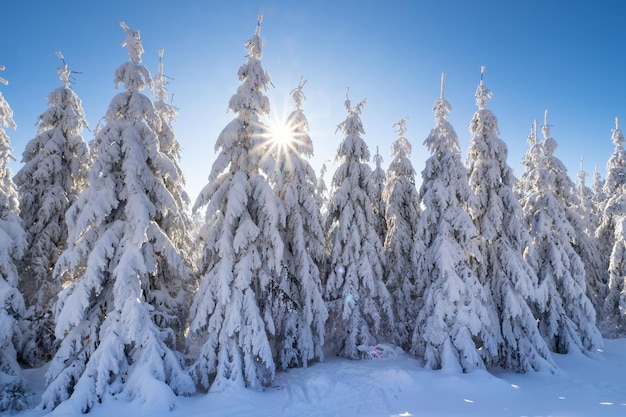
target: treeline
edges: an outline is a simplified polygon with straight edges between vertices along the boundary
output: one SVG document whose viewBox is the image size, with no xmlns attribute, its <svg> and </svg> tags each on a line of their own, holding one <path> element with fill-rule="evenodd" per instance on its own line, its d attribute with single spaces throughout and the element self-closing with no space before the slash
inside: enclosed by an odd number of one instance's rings
<svg viewBox="0 0 626 417">
<path fill-rule="evenodd" d="M 291 93 L 295 107 L 288 119 L 289 138 L 279 138 L 263 123 L 271 108 L 265 93 L 271 78 L 262 67 L 261 17 L 253 37 L 244 44 L 249 56 L 238 72 L 241 84 L 228 104 L 235 116 L 218 137 L 208 182 L 191 208 L 199 220 L 193 219 L 180 165 L 180 147 L 172 126 L 177 114 L 168 97 L 162 60 L 155 78 L 140 62 L 143 51 L 140 35 L 123 24 L 130 59 L 115 70 L 115 81 L 126 89 L 113 98 L 102 123 L 88 144 L 81 135 L 86 124 L 82 103 L 70 86 L 71 71 L 65 62 L 59 70 L 62 85 L 48 96 L 49 107 L 38 117 L 38 132 L 23 151 L 23 165 L 13 178 L 7 166 L 12 153 L 5 128 L 15 128 L 9 103 L 0 95 L 0 411 L 29 407 L 21 368 L 48 364 L 45 389 L 39 407 L 85 412 L 112 395 L 135 400 L 159 397 L 172 407 L 177 396 L 236 386 L 260 388 L 271 383 L 277 371 L 306 365 L 332 354 L 354 359 L 382 355 L 398 346 L 423 361 L 425 367 L 463 370 L 500 367 L 519 372 L 557 369 L 550 352 L 590 352 L 602 345 L 602 336 L 621 335 L 624 324 L 626 261 L 626 156 L 618 123 L 613 131 L 615 151 L 608 162 L 605 181 L 597 173 L 590 189 L 583 171 L 575 184 L 554 152 L 557 145 L 546 119 L 540 133 L 535 120 L 519 180 L 507 163 L 507 145 L 499 138 L 497 117 L 486 107 L 491 95 L 482 78 L 476 91 L 477 110 L 470 123 L 471 141 L 464 164 L 455 128 L 448 121 L 450 105 L 445 98 L 445 75 L 433 110 L 436 123 L 424 143 L 430 151 L 418 190 L 405 118 L 393 126 L 397 133 L 386 173 L 378 152 L 373 157 L 362 137 L 364 100 L 354 105 L 346 93 L 346 119 L 338 126 L 344 137 L 337 151 L 338 165 L 329 188 L 308 162 L 314 151 L 304 110 L 304 78 Z M 152 99 L 141 91 L 153 89 Z"/>
</svg>

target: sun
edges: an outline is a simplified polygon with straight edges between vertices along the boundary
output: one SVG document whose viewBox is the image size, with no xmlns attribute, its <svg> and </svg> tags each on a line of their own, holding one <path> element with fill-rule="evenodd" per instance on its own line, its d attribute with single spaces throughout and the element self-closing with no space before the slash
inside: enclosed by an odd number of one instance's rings
<svg viewBox="0 0 626 417">
<path fill-rule="evenodd" d="M 296 138 L 298 133 L 296 127 L 291 124 L 286 118 L 279 117 L 277 118 L 272 118 L 268 124 L 269 131 L 268 132 L 268 142 L 269 148 L 274 155 L 279 158 L 283 157 L 284 158 L 291 148 L 292 150 L 296 143 Z"/>
</svg>

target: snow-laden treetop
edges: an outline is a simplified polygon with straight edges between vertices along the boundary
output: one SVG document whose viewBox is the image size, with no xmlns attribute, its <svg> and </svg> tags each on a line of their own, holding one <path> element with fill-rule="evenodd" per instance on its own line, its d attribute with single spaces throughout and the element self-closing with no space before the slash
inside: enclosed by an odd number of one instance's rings
<svg viewBox="0 0 626 417">
<path fill-rule="evenodd" d="M 555 139 L 551 138 L 551 131 L 550 126 L 548 123 L 548 109 L 546 109 L 544 113 L 544 124 L 542 127 L 542 131 L 544 139 L 543 144 L 543 149 L 547 155 L 553 155 L 558 145 Z"/>
<path fill-rule="evenodd" d="M 441 78 L 441 88 L 440 97 L 435 103 L 433 108 L 433 112 L 435 115 L 435 121 L 437 122 L 440 120 L 447 120 L 449 114 L 451 110 L 451 106 L 449 102 L 444 98 L 445 84 L 446 74 L 447 73 L 443 72 Z"/>
<path fill-rule="evenodd" d="M 163 101 L 167 101 L 167 89 L 166 91 L 167 78 L 163 72 L 163 58 L 164 50 L 162 47 L 159 51 L 159 71 L 154 79 L 155 87 L 155 94 L 157 98 Z"/>
<path fill-rule="evenodd" d="M 139 31 L 134 31 L 129 28 L 124 21 L 120 21 L 120 25 L 128 36 L 126 39 L 121 42 L 121 47 L 128 47 L 128 51 L 130 59 L 133 63 L 140 64 L 142 61 L 141 56 L 144 51 L 141 40 Z"/>
<path fill-rule="evenodd" d="M 63 54 L 59 51 L 56 51 L 56 55 L 60 58 L 63 64 L 64 65 L 60 67 L 56 70 L 60 75 L 60 80 L 61 78 L 63 88 L 70 88 L 71 75 L 72 71 L 69 68 L 66 62 L 65 62 Z"/>
<path fill-rule="evenodd" d="M 261 25 L 263 18 L 263 14 L 258 14 L 257 27 L 254 36 L 246 42 L 245 46 L 248 51 L 249 55 L 250 56 L 257 59 L 261 59 L 262 55 L 262 40 L 259 38 Z"/>
<path fill-rule="evenodd" d="M 304 77 L 301 77 L 298 86 L 290 92 L 290 94 L 298 111 L 302 110 L 302 104 L 305 99 L 306 101 L 306 97 L 303 92 L 303 88 L 307 81 Z"/>
<path fill-rule="evenodd" d="M 141 56 L 144 52 L 139 31 L 133 31 L 122 21 L 120 25 L 127 35 L 127 38 L 121 42 L 121 47 L 128 47 L 130 61 L 120 66 L 115 73 L 115 86 L 118 87 L 120 83 L 123 83 L 127 91 L 132 93 L 141 91 L 147 86 L 152 89 L 153 83 L 150 73 L 147 68 L 141 65 Z"/>
<path fill-rule="evenodd" d="M 4 98 L 0 91 L 0 127 L 16 129 L 16 125 L 12 118 L 13 114 L 12 110 Z M 8 85 L 8 81 L 0 76 L 0 83 L 5 84 L 3 85 Z M 6 70 L 4 66 L 0 66 L 0 71 Z"/>
<path fill-rule="evenodd" d="M 487 106 L 487 102 L 493 97 L 493 93 L 484 85 L 484 79 L 483 81 L 485 70 L 485 66 L 481 66 L 481 75 L 480 82 L 475 94 L 476 100 L 476 104 L 480 110 L 485 110 Z"/>
<path fill-rule="evenodd" d="M 615 116 L 615 129 L 612 129 L 612 140 L 613 144 L 617 147 L 622 148 L 623 146 L 624 140 L 625 142 L 624 136 L 619 126 L 619 118 Z"/>
</svg>

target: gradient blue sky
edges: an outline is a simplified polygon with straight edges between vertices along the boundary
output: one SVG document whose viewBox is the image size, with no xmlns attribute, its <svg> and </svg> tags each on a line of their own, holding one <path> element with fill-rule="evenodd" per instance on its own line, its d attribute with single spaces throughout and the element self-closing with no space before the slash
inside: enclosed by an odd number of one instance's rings
<svg viewBox="0 0 626 417">
<path fill-rule="evenodd" d="M 269 91 L 273 118 L 285 117 L 294 107 L 287 94 L 303 75 L 307 80 L 305 109 L 316 153 L 311 162 L 317 171 L 325 160 L 332 175 L 335 152 L 342 136 L 334 130 L 345 117 L 345 88 L 349 86 L 352 103 L 368 98 L 362 117 L 370 150 L 375 153 L 377 145 L 387 167 L 391 142 L 397 137 L 391 126 L 402 117 L 409 116 L 407 136 L 413 145 L 412 159 L 420 181 L 425 159 L 429 156 L 423 142 L 433 125 L 432 105 L 438 97 L 441 71 L 447 72 L 446 95 L 452 106 L 450 119 L 460 138 L 464 159 L 469 141 L 468 125 L 476 108 L 474 95 L 482 65 L 486 65 L 485 84 L 495 94 L 489 105 L 499 120 L 501 137 L 509 147 L 509 163 L 519 176 L 521 159 L 527 148 L 526 140 L 534 118 L 543 121 L 544 109 L 548 108 L 552 134 L 559 144 L 556 154 L 562 159 L 574 181 L 583 155 L 590 185 L 596 164 L 602 176 L 613 147 L 610 139 L 615 115 L 623 118 L 626 126 L 626 3 L 619 1 L 546 0 L 504 1 L 491 0 L 405 1 L 342 0 L 302 2 L 292 1 L 165 1 L 161 0 L 49 1 L 22 0 L 3 4 L 0 31 L 0 64 L 7 67 L 0 75 L 11 83 L 0 88 L 13 110 L 18 129 L 8 132 L 18 161 L 26 143 L 36 135 L 35 121 L 47 106 L 46 95 L 61 85 L 56 70 L 61 64 L 54 51 L 61 50 L 70 68 L 78 72 L 73 88 L 83 101 L 90 128 L 94 129 L 115 93 L 112 74 L 129 56 L 120 43 L 126 37 L 119 25 L 120 19 L 142 34 L 145 65 L 156 74 L 159 48 L 165 48 L 165 73 L 173 78 L 168 87 L 180 112 L 175 128 L 183 151 L 181 162 L 192 201 L 206 183 L 214 157 L 214 145 L 218 134 L 235 115 L 226 112 L 229 99 L 239 85 L 237 70 L 246 60 L 244 42 L 253 35 L 258 12 L 264 13 L 261 35 L 264 42 L 263 65 L 274 82 Z M 84 131 L 85 140 L 92 140 L 92 132 Z"/>
</svg>

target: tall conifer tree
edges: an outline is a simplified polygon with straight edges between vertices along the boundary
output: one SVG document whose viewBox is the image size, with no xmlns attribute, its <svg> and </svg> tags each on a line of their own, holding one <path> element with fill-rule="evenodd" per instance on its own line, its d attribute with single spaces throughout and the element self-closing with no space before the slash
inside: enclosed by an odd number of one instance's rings
<svg viewBox="0 0 626 417">
<path fill-rule="evenodd" d="M 26 362 L 38 365 L 50 359 L 56 350 L 52 306 L 64 283 L 54 278 L 52 272 L 59 256 L 66 246 L 68 233 L 64 215 L 86 185 L 89 162 L 88 147 L 81 134 L 87 124 L 81 100 L 70 87 L 71 72 L 61 53 L 57 53 L 64 63 L 58 70 L 63 85 L 48 95 L 48 109 L 38 117 L 38 134 L 27 144 L 22 157 L 23 166 L 13 178 L 18 188 L 20 204 L 20 214 L 24 222 L 27 234 L 28 246 L 20 263 L 20 290 L 24 296 L 29 318 L 28 341 L 24 353 Z"/>
<path fill-rule="evenodd" d="M 164 323 L 157 323 L 152 302 L 158 299 L 151 281 L 164 269 L 178 275 L 169 279 L 182 279 L 187 271 L 183 257 L 158 222 L 167 212 L 176 208 L 173 197 L 164 185 L 163 177 L 171 173 L 171 161 L 160 150 L 157 136 L 161 123 L 150 98 L 140 92 L 147 86 L 153 87 L 150 72 L 140 63 L 143 49 L 139 32 L 131 30 L 122 22 L 127 37 L 121 45 L 128 47 L 130 59 L 115 71 L 115 85 L 123 84 L 126 90 L 113 98 L 105 115 L 105 124 L 98 132 L 93 143 L 94 160 L 89 175 L 89 183 L 68 211 L 68 246 L 61 256 L 55 268 L 55 275 L 72 283 L 60 293 L 56 308 L 56 335 L 63 340 L 47 372 L 48 386 L 42 397 L 43 407 L 52 408 L 59 404 L 67 412 L 86 412 L 109 396 L 121 395 L 127 398 L 150 402 L 157 398 L 164 407 L 171 408 L 175 402 L 175 394 L 187 394 L 196 390 L 192 380 L 182 367 L 177 354 L 165 343 L 175 331 Z"/>
<path fill-rule="evenodd" d="M 156 131 L 159 149 L 165 158 L 163 171 L 160 176 L 172 200 L 170 209 L 156 215 L 155 221 L 168 237 L 175 248 L 182 256 L 185 265 L 159 264 L 159 272 L 148 282 L 149 287 L 145 288 L 148 300 L 154 307 L 153 314 L 155 322 L 161 327 L 171 329 L 175 332 L 167 337 L 171 347 L 177 346 L 182 347 L 190 300 L 190 293 L 193 288 L 191 278 L 194 274 L 194 263 L 197 259 L 197 250 L 192 242 L 193 223 L 189 213 L 190 200 L 185 190 L 185 179 L 180 165 L 181 149 L 173 125 L 177 115 L 177 110 L 169 100 L 166 87 L 167 79 L 163 71 L 163 48 L 159 52 L 159 71 L 154 80 L 156 98 L 155 113 L 160 120 L 160 128 Z"/>
<path fill-rule="evenodd" d="M 494 342 L 490 333 L 491 321 L 485 305 L 488 301 L 485 290 L 472 268 L 471 264 L 482 258 L 475 242 L 476 229 L 465 207 L 475 208 L 476 201 L 467 179 L 467 171 L 461 160 L 460 146 L 455 130 L 448 120 L 451 105 L 444 97 L 445 74 L 442 74 L 441 95 L 434 105 L 435 125 L 424 142 L 431 154 L 422 173 L 423 181 L 420 190 L 420 197 L 425 208 L 418 222 L 416 250 L 418 258 L 418 275 L 417 292 L 419 297 L 418 316 L 412 339 L 411 351 L 419 357 L 423 358 L 427 367 L 434 369 L 442 368 L 467 371 L 485 367 L 478 347 L 484 345 L 491 350 Z"/>
<path fill-rule="evenodd" d="M 305 97 L 302 90 L 307 80 L 301 79 L 298 87 L 290 93 L 297 108 L 287 117 L 286 126 L 289 131 L 286 138 L 274 140 L 270 131 L 269 140 L 279 169 L 275 170 L 274 190 L 285 210 L 285 227 L 280 229 L 284 245 L 283 269 L 273 298 L 276 318 L 276 353 L 278 366 L 283 369 L 292 366 L 306 366 L 310 360 L 323 359 L 325 325 L 328 314 L 327 309 L 322 297 L 320 270 L 326 260 L 325 247 L 325 240 L 315 193 L 316 181 L 315 172 L 305 158 L 313 156 L 313 143 L 308 133 L 308 122 L 302 108 Z"/>
<path fill-rule="evenodd" d="M 469 126 L 471 136 L 467 160 L 469 175 L 469 183 L 477 198 L 477 204 L 472 216 L 478 233 L 477 238 L 483 260 L 475 265 L 478 278 L 486 287 L 493 301 L 487 307 L 491 312 L 495 349 L 481 349 L 488 363 L 521 372 L 555 367 L 548 348 L 538 331 L 531 307 L 535 302 L 537 279 L 536 275 L 523 256 L 529 249 L 531 242 L 524 220 L 522 208 L 513 191 L 516 180 L 512 168 L 507 164 L 508 150 L 506 144 L 500 139 L 497 118 L 486 106 L 493 93 L 485 87 L 483 79 L 484 71 L 483 66 L 480 83 L 476 91 L 476 103 L 478 108 Z"/>
<path fill-rule="evenodd" d="M 416 234 L 416 228 L 421 212 L 419 194 L 415 182 L 415 171 L 409 158 L 411 154 L 412 147 L 406 136 L 406 124 L 407 118 L 403 118 L 392 126 L 396 128 L 398 137 L 392 144 L 391 149 L 392 159 L 387 172 L 388 180 L 382 195 L 386 208 L 386 235 L 384 243 L 385 254 L 387 261 L 385 280 L 387 286 L 392 296 L 396 319 L 396 325 L 394 341 L 404 349 L 410 349 L 410 340 L 417 316 L 416 284 L 418 279 L 414 249 Z"/>
<path fill-rule="evenodd" d="M 556 168 L 561 164 L 554 155 L 557 144 L 551 136 L 546 114 L 546 121 L 542 129 L 545 138 L 540 144 L 537 140 L 537 123 L 534 124 L 529 141 L 531 148 L 525 158 L 527 169 L 524 178 L 524 194 L 521 200 L 525 217 L 533 242 L 533 249 L 527 259 L 537 273 L 539 286 L 535 311 L 539 324 L 539 330 L 551 350 L 558 353 L 566 353 L 572 351 L 585 351 L 601 345 L 602 340 L 595 323 L 595 311 L 591 302 L 587 296 L 584 265 L 572 244 L 577 237 L 576 230 L 570 221 L 572 217 L 571 209 L 562 193 L 568 189 L 568 181 Z"/>
<path fill-rule="evenodd" d="M 10 128 L 15 129 L 16 125 L 13 119 L 13 111 L 0 91 L 0 412 L 21 409 L 26 406 L 26 399 L 24 395 L 24 382 L 20 366 L 17 361 L 17 351 L 21 349 L 23 341 L 22 334 L 22 319 L 25 314 L 25 307 L 22 295 L 18 289 L 19 277 L 17 264 L 22 257 L 27 244 L 26 237 L 19 214 L 17 188 L 12 179 L 12 173 L 8 165 L 13 156 L 8 136 L 5 129 Z M 0 84 L 8 85 L 7 81 L 0 77 Z M 6 68 L 0 66 L 0 71 Z"/>
<path fill-rule="evenodd" d="M 346 119 L 337 128 L 345 136 L 338 148 L 336 158 L 340 163 L 333 177 L 326 227 L 326 233 L 329 250 L 329 272 L 326 283 L 326 296 L 329 303 L 329 342 L 332 350 L 344 358 L 356 358 L 360 356 L 359 346 L 375 344 L 389 339 L 394 323 L 392 299 L 385 285 L 383 276 L 385 263 L 382 243 L 376 229 L 377 220 L 369 193 L 372 186 L 372 171 L 368 164 L 370 156 L 369 150 L 361 135 L 365 134 L 360 116 L 365 104 L 365 100 L 352 107 L 346 93 L 345 107 L 348 113 Z"/>
<path fill-rule="evenodd" d="M 265 94 L 271 79 L 261 65 L 262 43 L 260 35 L 261 14 L 255 33 L 245 44 L 249 60 L 239 68 L 239 78 L 242 83 L 230 100 L 228 108 L 238 115 L 220 133 L 215 146 L 217 157 L 212 167 L 208 183 L 201 192 L 194 206 L 194 211 L 205 208 L 206 218 L 200 234 L 203 253 L 200 268 L 201 282 L 192 302 L 190 331 L 199 347 L 199 356 L 193 366 L 193 373 L 202 387 L 221 390 L 231 386 L 243 386 L 259 388 L 273 381 L 276 366 L 270 340 L 276 333 L 273 312 L 273 296 L 282 270 L 283 246 L 280 230 L 284 223 L 284 212 L 266 179 L 272 176 L 276 165 L 267 148 L 268 128 L 258 118 L 269 114 L 269 101 Z"/>
<path fill-rule="evenodd" d="M 613 335 L 624 334 L 626 327 L 626 190 L 626 151 L 624 147 L 624 136 L 619 126 L 619 121 L 616 117 L 612 136 L 612 140 L 615 146 L 614 151 L 607 163 L 607 173 L 603 189 L 606 200 L 601 218 L 598 234 L 603 253 L 608 253 L 604 260 L 609 274 L 607 298 L 604 303 L 604 321 L 603 325 L 608 333 Z"/>
</svg>

